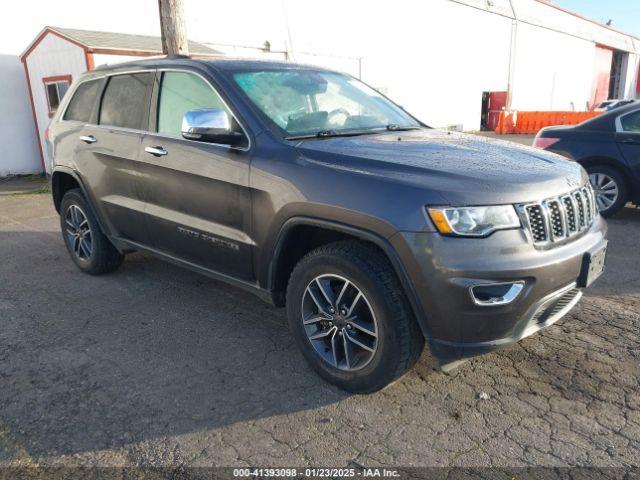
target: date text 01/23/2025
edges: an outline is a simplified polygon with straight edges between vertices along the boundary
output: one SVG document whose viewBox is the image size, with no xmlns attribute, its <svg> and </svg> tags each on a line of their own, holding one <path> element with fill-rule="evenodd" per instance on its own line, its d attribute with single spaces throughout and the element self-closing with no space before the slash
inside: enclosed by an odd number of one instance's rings
<svg viewBox="0 0 640 480">
<path fill-rule="evenodd" d="M 353 478 L 357 477 L 372 478 L 390 478 L 399 477 L 400 473 L 397 470 L 384 468 L 365 468 L 361 469 L 349 468 L 308 468 L 304 469 L 286 468 L 242 468 L 233 470 L 233 477 L 249 477 L 294 478 L 298 477 L 305 478 Z"/>
</svg>

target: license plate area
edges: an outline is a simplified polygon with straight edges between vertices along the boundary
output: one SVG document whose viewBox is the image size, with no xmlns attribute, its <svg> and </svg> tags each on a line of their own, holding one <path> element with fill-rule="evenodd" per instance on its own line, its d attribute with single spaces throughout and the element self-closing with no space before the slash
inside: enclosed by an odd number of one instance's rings
<svg viewBox="0 0 640 480">
<path fill-rule="evenodd" d="M 583 258 L 581 273 L 577 283 L 579 288 L 585 288 L 590 286 L 595 280 L 601 276 L 605 268 L 605 264 L 607 248 L 607 242 L 605 244 L 585 254 Z"/>
</svg>

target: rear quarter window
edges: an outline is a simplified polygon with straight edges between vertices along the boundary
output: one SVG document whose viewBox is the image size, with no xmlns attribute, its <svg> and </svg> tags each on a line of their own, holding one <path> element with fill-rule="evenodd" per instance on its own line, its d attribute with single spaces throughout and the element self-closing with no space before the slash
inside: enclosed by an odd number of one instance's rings
<svg viewBox="0 0 640 480">
<path fill-rule="evenodd" d="M 106 87 L 102 100 L 100 112 L 99 124 L 103 125 L 142 130 L 147 130 L 148 124 L 149 103 L 154 73 L 147 73 L 114 75 L 110 78 Z"/>
<path fill-rule="evenodd" d="M 640 111 L 638 111 L 633 113 L 624 115 L 620 119 L 621 126 L 623 131 L 625 132 L 640 133 Z"/>
<path fill-rule="evenodd" d="M 63 119 L 65 120 L 85 122 L 86 123 L 90 121 L 92 112 L 99 94 L 101 85 L 101 80 L 89 80 L 79 85 L 73 95 L 65 112 Z"/>
</svg>

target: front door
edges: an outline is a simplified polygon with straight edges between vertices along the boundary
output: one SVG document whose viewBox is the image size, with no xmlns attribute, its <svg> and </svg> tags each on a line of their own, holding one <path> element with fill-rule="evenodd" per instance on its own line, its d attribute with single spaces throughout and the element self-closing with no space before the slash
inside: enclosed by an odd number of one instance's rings
<svg viewBox="0 0 640 480">
<path fill-rule="evenodd" d="M 145 218 L 154 249 L 172 257 L 215 272 L 246 280 L 254 279 L 251 260 L 254 246 L 250 229 L 249 148 L 238 148 L 184 139 L 181 134 L 182 119 L 185 111 L 209 108 L 223 109 L 232 114 L 219 95 L 205 78 L 194 72 L 184 71 L 167 71 L 158 73 L 152 104 L 151 131 L 143 138 L 140 159 L 143 166 L 141 178 L 146 205 Z"/>
</svg>

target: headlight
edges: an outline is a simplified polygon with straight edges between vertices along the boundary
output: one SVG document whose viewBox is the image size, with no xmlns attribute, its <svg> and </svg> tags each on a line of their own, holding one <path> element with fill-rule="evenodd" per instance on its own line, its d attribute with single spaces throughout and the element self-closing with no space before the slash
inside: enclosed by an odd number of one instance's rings
<svg viewBox="0 0 640 480">
<path fill-rule="evenodd" d="M 511 229 L 520 227 L 520 221 L 515 209 L 512 205 L 499 205 L 495 206 L 461 207 L 457 208 L 452 207 L 446 208 L 427 208 L 428 212 L 436 227 L 441 234 L 476 237 L 484 237 L 497 230 Z"/>
</svg>

